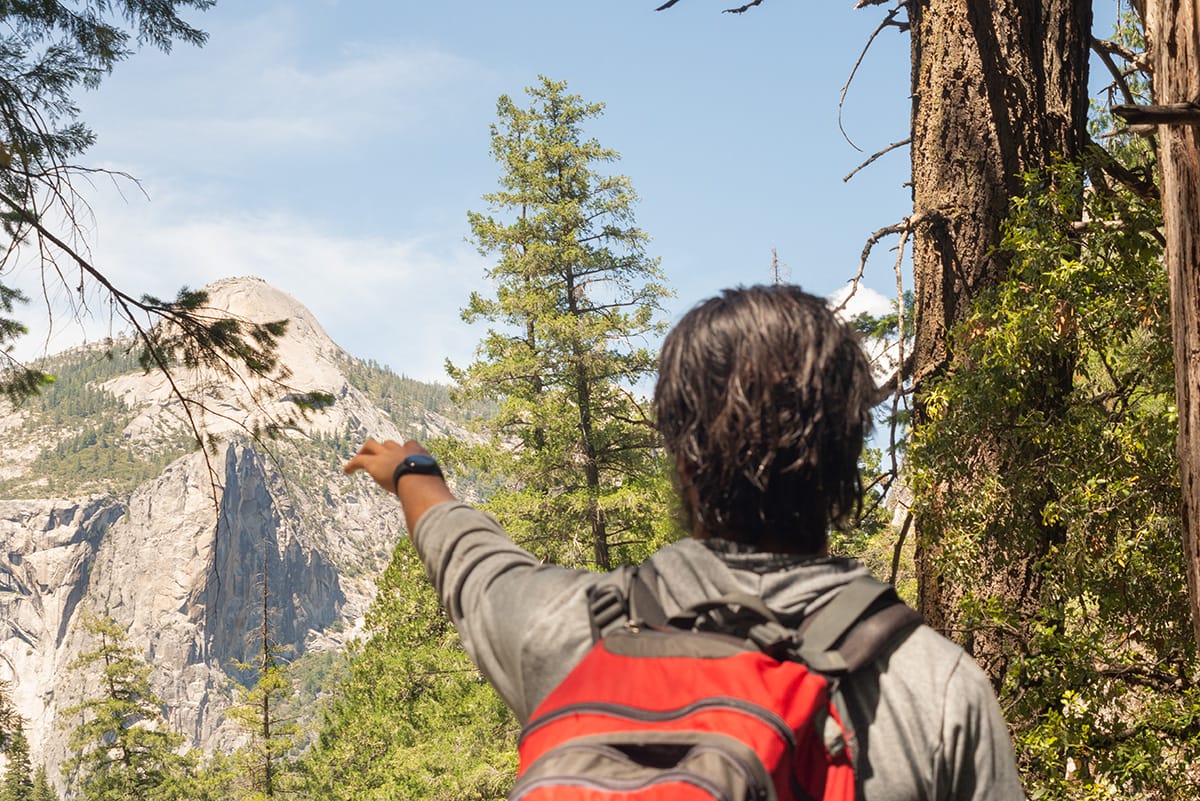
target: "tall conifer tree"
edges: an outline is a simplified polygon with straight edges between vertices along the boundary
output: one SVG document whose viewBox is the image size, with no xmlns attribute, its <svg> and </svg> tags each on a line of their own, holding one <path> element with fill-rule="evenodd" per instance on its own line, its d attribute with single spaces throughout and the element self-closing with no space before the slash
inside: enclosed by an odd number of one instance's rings
<svg viewBox="0 0 1200 801">
<path fill-rule="evenodd" d="M 481 254 L 497 258 L 487 274 L 495 288 L 495 296 L 473 293 L 462 315 L 468 321 L 484 320 L 494 325 L 479 346 L 477 360 L 465 369 L 448 368 L 465 396 L 498 400 L 500 412 L 488 423 L 495 440 L 489 466 L 507 482 L 491 498 L 491 508 L 518 538 L 545 555 L 567 562 L 587 561 L 604 570 L 639 553 L 624 546 L 649 544 L 663 483 L 655 453 L 656 435 L 635 388 L 654 370 L 654 357 L 645 339 L 662 331 L 656 315 L 667 292 L 657 261 L 644 253 L 648 236 L 634 224 L 635 192 L 628 178 L 600 171 L 619 155 L 585 135 L 584 124 L 602 114 L 604 106 L 567 93 L 566 84 L 543 78 L 526 90 L 531 105 L 523 109 L 506 95 L 498 100 L 498 120 L 492 127 L 492 153 L 503 169 L 498 190 L 484 196 L 491 213 L 470 213 L 470 226 Z"/>
<path fill-rule="evenodd" d="M 167 728 L 162 712 L 163 702 L 151 689 L 149 678 L 151 669 L 126 643 L 124 630 L 112 619 L 85 612 L 82 625 L 96 640 L 96 646 L 70 664 L 75 671 L 99 667 L 97 686 L 99 694 L 67 710 L 66 717 L 79 715 L 82 722 L 70 733 L 69 744 L 72 754 L 63 765 L 63 772 L 74 784 L 74 797 L 86 801 L 124 801 L 131 798 L 168 799 L 179 797 L 190 759 L 175 752 L 183 742 L 183 736 Z"/>
<path fill-rule="evenodd" d="M 31 801 L 58 801 L 58 796 L 50 782 L 48 776 L 45 766 L 41 764 L 36 771 L 30 797 Z"/>
<path fill-rule="evenodd" d="M 29 745 L 24 733 L 22 724 L 18 721 L 9 738 L 6 752 L 7 762 L 2 784 L 0 784 L 0 801 L 31 801 L 33 788 Z"/>
</svg>

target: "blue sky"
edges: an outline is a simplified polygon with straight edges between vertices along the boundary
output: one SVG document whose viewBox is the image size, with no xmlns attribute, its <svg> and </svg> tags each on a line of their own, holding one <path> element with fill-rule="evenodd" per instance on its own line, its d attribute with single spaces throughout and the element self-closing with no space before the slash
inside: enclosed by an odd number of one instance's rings
<svg viewBox="0 0 1200 801">
<path fill-rule="evenodd" d="M 908 135 L 908 39 L 892 27 L 879 35 L 847 95 L 842 124 L 861 152 L 848 143 L 838 128 L 838 96 L 862 48 L 884 13 L 879 7 L 854 11 L 853 2 L 770 1 L 742 16 L 723 14 L 720 0 L 683 0 L 670 11 L 655 13 L 655 0 L 394 2 L 224 0 L 192 20 L 211 34 L 205 48 L 177 46 L 170 55 L 145 50 L 118 67 L 99 89 L 80 96 L 82 115 L 99 136 L 87 162 L 136 175 L 148 198 L 129 184 L 98 180 L 84 191 L 96 215 L 87 238 L 95 263 L 127 291 L 172 296 L 177 289 L 235 275 L 259 275 L 310 307 L 339 346 L 414 377 L 444 381 L 443 360 L 467 361 L 483 329 L 462 324 L 457 313 L 471 289 L 486 288 L 486 261 L 467 240 L 467 210 L 486 210 L 479 196 L 494 189 L 500 172 L 487 150 L 498 95 L 518 96 L 541 75 L 568 82 L 569 90 L 608 107 L 588 132 L 623 155 L 613 170 L 630 176 L 641 198 L 636 216 L 676 293 L 665 312 L 669 320 L 722 287 L 767 281 L 773 247 L 796 283 L 822 295 L 837 292 L 857 270 L 861 246 L 872 231 L 901 220 L 909 205 L 907 149 L 895 150 L 845 184 L 841 178 L 872 153 Z M 25 309 L 33 331 L 17 352 L 54 351 L 108 330 L 100 305 L 84 330 L 60 320 L 49 342 L 35 303 Z M 885 240 L 867 267 L 866 286 L 895 296 L 894 256 Z M 30 289 L 31 270 L 11 280 Z"/>
</svg>

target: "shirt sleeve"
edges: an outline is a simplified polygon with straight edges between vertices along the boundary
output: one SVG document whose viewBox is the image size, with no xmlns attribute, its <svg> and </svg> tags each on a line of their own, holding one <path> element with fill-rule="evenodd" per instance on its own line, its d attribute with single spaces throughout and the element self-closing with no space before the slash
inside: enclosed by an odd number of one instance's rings
<svg viewBox="0 0 1200 801">
<path fill-rule="evenodd" d="M 941 742 L 935 772 L 939 787 L 937 798 L 948 801 L 1023 801 L 1025 797 L 1017 770 L 1010 737 L 1000 708 L 986 676 L 966 653 L 960 656 L 946 687 Z"/>
<path fill-rule="evenodd" d="M 410 536 L 443 605 L 457 629 L 467 653 L 523 723 L 539 703 L 584 655 L 591 644 L 587 597 L 589 588 L 611 576 L 543 564 L 508 538 L 495 519 L 463 502 L 445 502 L 426 512 Z"/>
</svg>

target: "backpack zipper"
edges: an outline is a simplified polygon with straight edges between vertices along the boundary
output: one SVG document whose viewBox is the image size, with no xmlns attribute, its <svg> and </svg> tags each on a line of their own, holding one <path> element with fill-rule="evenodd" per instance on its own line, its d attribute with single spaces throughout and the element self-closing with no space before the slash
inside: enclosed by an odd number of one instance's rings
<svg viewBox="0 0 1200 801">
<path fill-rule="evenodd" d="M 518 782 L 513 789 L 510 801 L 516 801 L 543 787 L 561 787 L 565 786 L 591 788 L 615 792 L 626 792 L 642 790 L 661 783 L 678 782 L 692 785 L 711 796 L 717 801 L 736 801 L 727 795 L 721 787 L 701 776 L 681 770 L 666 770 L 644 780 L 629 780 L 590 778 L 566 775 L 555 775 L 539 777 L 526 783 Z"/>
<path fill-rule="evenodd" d="M 718 696 L 701 699 L 685 706 L 669 710 L 647 710 L 618 704 L 602 702 L 582 702 L 561 707 L 530 722 L 522 733 L 519 744 L 535 731 L 561 718 L 575 714 L 595 714 L 646 722 L 653 722 L 683 718 L 710 709 L 731 709 L 757 719 L 771 726 L 792 751 L 796 746 L 795 734 L 783 718 L 770 709 L 740 698 Z"/>
</svg>

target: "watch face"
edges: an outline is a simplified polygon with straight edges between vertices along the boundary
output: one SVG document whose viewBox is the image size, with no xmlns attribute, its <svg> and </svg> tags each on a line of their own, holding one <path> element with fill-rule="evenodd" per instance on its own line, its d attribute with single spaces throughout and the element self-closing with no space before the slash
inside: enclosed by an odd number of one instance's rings
<svg viewBox="0 0 1200 801">
<path fill-rule="evenodd" d="M 404 460 L 404 464 L 407 468 L 406 472 L 426 474 L 433 474 L 440 473 L 439 467 L 435 459 L 431 456 L 424 454 L 414 454 L 409 456 Z"/>
</svg>

